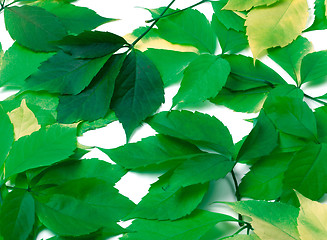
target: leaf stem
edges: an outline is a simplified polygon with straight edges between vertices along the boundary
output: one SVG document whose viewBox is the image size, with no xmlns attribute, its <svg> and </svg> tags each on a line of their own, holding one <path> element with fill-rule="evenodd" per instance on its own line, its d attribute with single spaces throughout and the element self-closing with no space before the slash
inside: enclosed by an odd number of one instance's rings
<svg viewBox="0 0 327 240">
<path fill-rule="evenodd" d="M 232 170 L 231 173 L 232 177 L 235 187 L 235 194 L 237 201 L 240 201 L 241 199 L 238 183 L 236 178 L 234 170 Z M 240 220 L 239 225 L 240 227 L 244 226 L 243 220 L 243 216 L 240 214 L 238 214 L 238 220 Z"/>
<path fill-rule="evenodd" d="M 321 100 L 311 96 L 304 93 L 304 96 L 307 98 L 317 102 L 318 103 L 323 104 L 321 105 L 327 106 L 327 103 Z"/>
<path fill-rule="evenodd" d="M 134 46 L 151 30 L 160 19 L 171 6 L 176 0 L 172 0 L 170 3 L 164 10 L 159 17 L 159 18 L 154 21 L 141 36 L 140 36 L 130 45 Z"/>
<path fill-rule="evenodd" d="M 169 16 L 174 15 L 181 12 L 185 11 L 185 10 L 193 8 L 201 4 L 212 1 L 210 0 L 203 0 L 190 6 L 186 8 L 175 11 L 175 12 L 164 15 L 162 15 L 160 16 L 146 21 L 146 23 L 150 23 L 159 19 L 161 19 Z"/>
</svg>

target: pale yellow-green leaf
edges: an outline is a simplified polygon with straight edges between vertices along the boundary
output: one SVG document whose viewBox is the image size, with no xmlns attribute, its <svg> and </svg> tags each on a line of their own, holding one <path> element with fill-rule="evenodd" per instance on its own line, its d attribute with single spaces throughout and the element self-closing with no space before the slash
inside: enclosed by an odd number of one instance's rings
<svg viewBox="0 0 327 240">
<path fill-rule="evenodd" d="M 327 204 L 323 204 L 309 199 L 305 197 L 299 193 L 297 193 L 298 198 L 300 202 L 300 210 L 299 215 L 297 220 L 298 224 L 298 229 L 300 236 L 301 240 L 315 240 L 326 239 L 327 233 Z"/>
<path fill-rule="evenodd" d="M 327 0 L 325 0 L 325 15 L 327 19 Z"/>
<path fill-rule="evenodd" d="M 268 6 L 280 0 L 229 0 L 227 4 L 225 5 L 223 9 L 230 10 L 241 11 L 248 10 L 254 7 L 263 6 Z"/>
<path fill-rule="evenodd" d="M 251 50 L 255 59 L 268 48 L 276 47 L 278 46 L 283 47 L 287 45 L 297 38 L 305 28 L 309 14 L 307 0 L 280 0 L 279 2 L 269 7 L 253 8 L 248 15 L 245 24 L 247 27 L 247 34 Z"/>
<path fill-rule="evenodd" d="M 14 131 L 15 139 L 16 140 L 24 136 L 29 135 L 34 132 L 39 130 L 41 127 L 38 123 L 38 122 L 33 112 L 27 107 L 25 98 L 23 99 L 21 103 L 20 107 L 17 108 L 8 113 L 10 119 L 14 127 Z"/>
</svg>

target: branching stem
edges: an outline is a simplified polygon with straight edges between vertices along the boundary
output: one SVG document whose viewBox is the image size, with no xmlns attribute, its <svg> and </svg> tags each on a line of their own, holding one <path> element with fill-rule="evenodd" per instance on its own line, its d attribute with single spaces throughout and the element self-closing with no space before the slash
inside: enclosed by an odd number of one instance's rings
<svg viewBox="0 0 327 240">
<path fill-rule="evenodd" d="M 304 94 L 305 97 L 312 100 L 325 106 L 327 106 L 327 103 L 321 100 L 314 97 L 309 96 L 311 95 Z"/>
<path fill-rule="evenodd" d="M 240 201 L 241 199 L 238 183 L 236 178 L 234 170 L 232 170 L 231 173 L 232 177 L 235 187 L 235 194 L 237 201 Z M 240 214 L 238 214 L 238 219 L 240 220 L 239 225 L 240 227 L 244 226 L 243 220 L 243 216 Z"/>
</svg>

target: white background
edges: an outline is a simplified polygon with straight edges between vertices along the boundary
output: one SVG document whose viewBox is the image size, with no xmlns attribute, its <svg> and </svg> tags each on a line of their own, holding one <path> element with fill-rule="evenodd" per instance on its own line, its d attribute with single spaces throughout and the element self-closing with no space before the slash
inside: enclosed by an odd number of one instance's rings
<svg viewBox="0 0 327 240">
<path fill-rule="evenodd" d="M 142 8 L 155 8 L 168 5 L 170 0 L 81 0 L 74 4 L 93 9 L 99 14 L 105 17 L 120 19 L 120 21 L 112 22 L 99 27 L 98 30 L 105 31 L 109 31 L 124 36 L 140 26 L 145 26 L 145 20 L 151 19 L 151 14 Z M 255 114 L 251 114 L 237 113 L 223 107 L 218 107 L 208 102 L 199 109 L 190 109 L 207 113 L 215 116 L 225 124 L 229 129 L 233 137 L 235 143 L 240 140 L 252 130 L 252 124 L 243 120 L 258 116 Z M 96 146 L 104 148 L 114 148 L 125 144 L 125 135 L 122 127 L 119 122 L 114 122 L 106 127 L 98 130 L 88 132 L 78 139 L 80 143 L 89 146 Z M 128 172 L 116 185 L 122 195 L 127 196 L 137 204 L 146 193 L 150 185 L 157 180 L 158 174 L 146 175 Z M 218 181 L 210 186 L 210 190 L 201 207 L 215 211 L 220 211 L 229 212 L 224 208 L 218 204 L 209 205 L 214 201 L 235 201 L 233 186 L 230 175 L 226 178 Z M 327 49 L 327 31 L 315 31 L 303 35 L 313 42 L 316 51 Z M 0 41 L 4 50 L 8 49 L 13 42 L 10 38 L 5 29 L 3 19 L 3 13 L 1 13 L 0 22 Z M 178 90 L 178 85 L 165 89 L 165 102 L 159 110 L 169 110 L 171 106 L 171 100 Z M 144 125 L 132 137 L 131 142 L 135 142 L 145 137 L 156 134 L 148 125 Z M 294 83 L 283 70 L 267 57 L 260 59 L 276 71 L 290 83 Z M 193 0 L 176 0 L 172 8 L 183 8 L 198 2 Z M 91 153 L 87 154 L 85 158 L 97 157 L 102 160 L 111 161 L 108 157 L 95 148 Z M 210 2 L 196 8 L 204 13 L 211 20 L 212 11 Z M 305 89 L 306 93 L 313 96 L 317 96 L 326 92 L 326 86 L 314 89 Z M 237 173 L 239 180 L 244 174 L 249 169 L 245 166 L 239 166 Z M 0 100 L 2 100 L 15 92 L 5 92 L 0 87 Z M 37 239 L 47 238 L 52 234 L 43 231 Z M 309 0 L 310 14 L 312 15 L 313 0 Z M 220 228 L 229 228 L 228 224 L 221 224 Z M 315 103 L 308 102 L 313 107 L 320 106 Z M 250 55 L 249 51 L 244 51 L 243 54 Z M 128 223 L 123 224 L 125 227 Z"/>
</svg>

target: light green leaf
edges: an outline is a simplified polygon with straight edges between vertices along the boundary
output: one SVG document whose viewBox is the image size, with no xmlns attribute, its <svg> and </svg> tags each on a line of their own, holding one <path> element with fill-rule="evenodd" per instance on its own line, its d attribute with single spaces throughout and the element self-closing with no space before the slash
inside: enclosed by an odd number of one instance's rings
<svg viewBox="0 0 327 240">
<path fill-rule="evenodd" d="M 5 160 L 14 141 L 14 129 L 9 117 L 6 113 L 1 105 L 0 106 L 0 129 L 1 127 L 0 142 L 1 147 L 0 150 L 0 168 L 2 167 Z"/>
<path fill-rule="evenodd" d="M 226 60 L 216 56 L 207 54 L 203 54 L 191 62 L 184 72 L 184 76 L 182 80 L 180 89 L 173 99 L 173 106 L 183 107 L 192 105 L 200 103 L 208 99 L 216 96 L 225 84 L 228 76 L 230 72 L 230 68 L 229 64 Z"/>
<path fill-rule="evenodd" d="M 297 39 L 287 46 L 282 48 L 278 47 L 279 48 L 270 49 L 268 52 L 268 56 L 278 64 L 294 79 L 297 84 L 300 84 L 301 80 L 300 73 L 301 62 L 304 56 L 313 51 L 313 46 L 310 41 L 309 41 L 305 38 L 300 36 Z"/>
<path fill-rule="evenodd" d="M 126 136 L 128 141 L 134 131 L 141 123 L 147 117 L 155 112 L 164 101 L 164 94 L 163 85 L 160 74 L 151 60 L 138 50 L 132 50 L 125 59 L 121 70 L 116 80 L 115 91 L 112 99 L 111 106 L 119 120 L 122 124 L 125 130 Z"/>
<path fill-rule="evenodd" d="M 234 145 L 230 134 L 226 126 L 216 118 L 199 112 L 179 111 L 172 111 L 168 112 L 161 112 L 155 115 L 148 120 L 149 125 L 159 133 L 182 139 L 199 146 L 230 156 L 234 155 Z"/>
<path fill-rule="evenodd" d="M 159 164 L 165 162 L 171 161 L 171 164 L 177 164 L 181 162 L 179 161 L 185 160 L 198 155 L 203 154 L 203 152 L 193 145 L 179 139 L 163 135 L 158 134 L 158 135 L 145 138 L 138 142 L 134 143 L 129 143 L 123 146 L 113 149 L 100 149 L 109 156 L 111 160 L 124 167 L 128 169 L 135 169 L 149 166 Z"/>
<path fill-rule="evenodd" d="M 5 172 L 6 178 L 18 173 L 31 169 L 43 166 L 47 166 L 65 159 L 72 154 L 76 147 L 76 125 L 63 125 L 55 124 L 45 128 L 41 128 L 39 131 L 35 132 L 28 136 L 23 137 L 14 143 L 5 163 Z"/>
<path fill-rule="evenodd" d="M 59 97 L 59 104 L 57 109 L 58 113 L 58 122 L 65 123 L 71 123 L 76 122 L 82 120 L 93 121 L 98 119 L 104 117 L 109 110 L 112 94 L 113 96 L 115 81 L 118 75 L 125 57 L 124 53 L 123 55 L 113 55 L 104 65 L 95 77 L 90 85 L 83 91 L 77 95 L 64 95 Z"/>
<path fill-rule="evenodd" d="M 327 185 L 324 180 L 327 173 L 327 165 L 325 160 L 327 156 L 327 145 L 323 143 L 324 144 L 308 144 L 299 151 L 295 153 L 291 161 L 285 174 L 284 183 L 293 189 L 295 189 L 309 197 L 310 199 L 317 200 L 327 191 Z"/>
<path fill-rule="evenodd" d="M 109 227 L 119 235 L 123 230 L 115 223 L 125 216 L 134 208 L 134 204 L 129 199 L 118 193 L 118 190 L 104 181 L 92 178 L 86 179 L 85 178 L 70 181 L 56 187 L 50 188 L 39 192 L 35 195 L 37 215 L 42 224 L 55 233 L 62 236 L 79 236 L 91 233 L 105 227 Z"/>
<path fill-rule="evenodd" d="M 190 52 L 183 52 L 168 50 L 151 48 L 143 53 L 153 61 L 159 71 L 165 87 L 178 82 L 182 79 L 184 70 L 188 65 L 192 61 L 198 56 L 196 53 Z"/>
<path fill-rule="evenodd" d="M 235 211 L 239 213 L 249 217 L 252 219 L 251 224 L 254 229 L 254 233 L 258 235 L 261 239 L 268 240 L 299 240 L 299 234 L 297 230 L 297 224 L 296 220 L 298 215 L 299 210 L 293 206 L 282 203 L 277 203 L 262 201 L 241 201 L 243 202 L 227 203 Z"/>
<path fill-rule="evenodd" d="M 20 107 L 19 107 L 8 113 L 8 115 L 14 127 L 14 131 L 15 141 L 24 136 L 29 135 L 36 131 L 38 131 L 41 127 L 38 123 L 38 122 L 33 112 L 27 107 L 25 98 L 23 99 L 21 103 Z"/>
<path fill-rule="evenodd" d="M 309 17 L 307 0 L 281 0 L 276 4 L 266 8 L 256 8 L 250 11 L 247 16 L 245 24 L 247 27 L 247 34 L 251 50 L 255 59 L 265 50 L 272 47 L 278 47 L 276 46 L 284 47 L 297 38 L 305 28 L 308 17 Z"/>
<path fill-rule="evenodd" d="M 197 209 L 191 215 L 181 219 L 174 221 L 161 221 L 141 219 L 137 219 L 133 221 L 132 225 L 127 228 L 131 232 L 124 235 L 121 239 L 124 240 L 154 240 L 152 239 L 161 240 L 181 240 L 179 239 L 197 240 L 212 228 L 219 222 L 231 221 L 235 221 L 235 219 L 229 216 L 223 214 L 206 211 Z"/>
<path fill-rule="evenodd" d="M 299 215 L 297 220 L 300 237 L 301 240 L 310 240 L 323 239 L 326 237 L 327 229 L 327 205 L 314 201 L 312 201 L 297 192 L 296 193 L 300 203 L 300 210 Z"/>
<path fill-rule="evenodd" d="M 59 40 L 66 35 L 66 31 L 64 26 L 58 18 L 54 15 L 41 8 L 33 6 L 24 5 L 20 7 L 14 6 L 5 8 L 4 12 L 6 28 L 12 38 L 22 45 L 36 51 L 45 51 L 43 52 L 55 51 L 56 49 L 55 45 L 51 42 Z"/>
<path fill-rule="evenodd" d="M 308 31 L 321 30 L 327 29 L 327 21 L 326 10 L 327 4 L 326 0 L 315 0 L 314 15 L 315 16 L 313 24 L 307 29 L 304 31 Z"/>
<path fill-rule="evenodd" d="M 213 180 L 217 180 L 223 178 L 234 168 L 235 162 L 221 155 L 208 153 L 192 157 L 183 162 L 174 170 L 172 175 L 170 178 L 170 186 L 179 186 L 186 187 L 192 185 L 201 183 L 202 184 Z"/>
<path fill-rule="evenodd" d="M 52 93 L 71 94 L 75 95 L 79 93 L 89 85 L 92 80 L 100 70 L 108 59 L 109 56 L 91 60 L 85 59 L 75 59 L 70 55 L 62 52 L 58 52 L 57 54 L 53 56 L 48 60 L 42 63 L 38 71 L 30 76 L 26 81 L 24 88 L 26 90 L 32 90 L 37 91 L 46 90 Z"/>
<path fill-rule="evenodd" d="M 191 212 L 195 210 L 202 200 L 208 189 L 208 184 L 202 184 L 192 185 L 184 188 L 180 186 L 174 186 L 170 185 L 170 178 L 171 174 L 169 172 L 160 177 L 158 181 L 151 185 L 149 192 L 138 204 L 128 217 L 131 218 L 143 218 L 147 219 L 168 220 L 175 220 L 183 217 L 190 214 Z"/>
<path fill-rule="evenodd" d="M 158 34 L 164 39 L 170 42 L 175 44 L 186 45 L 190 45 L 196 47 L 200 52 L 215 53 L 216 45 L 216 38 L 205 15 L 197 10 L 191 9 L 182 12 L 162 19 L 156 24 L 158 28 Z M 153 17 L 157 17 L 162 12 L 164 8 L 160 8 L 155 10 L 151 10 Z M 171 13 L 175 10 L 170 10 Z"/>
<path fill-rule="evenodd" d="M 269 6 L 279 1 L 280 0 L 229 0 L 227 4 L 224 7 L 224 9 L 231 10 L 241 11 L 248 10 L 254 7 L 263 6 Z"/>
<path fill-rule="evenodd" d="M 16 189 L 7 195 L 1 207 L 0 218 L 0 232 L 4 240 L 23 240 L 27 239 L 29 235 L 32 231 L 35 220 L 35 206 L 34 201 L 30 193 L 24 190 Z"/>
<path fill-rule="evenodd" d="M 34 52 L 25 48 L 20 46 L 16 41 L 5 53 L 1 59 L 0 70 L 0 86 L 7 86 L 11 87 L 20 88 L 24 84 L 24 80 L 33 73 L 36 72 L 41 63 L 45 61 L 52 56 L 52 53 L 40 53 Z"/>
<path fill-rule="evenodd" d="M 316 85 L 325 83 L 327 80 L 327 71 L 325 65 L 326 67 L 327 61 L 327 50 L 325 51 L 314 52 L 307 55 L 303 58 L 301 68 L 301 83 L 309 82 L 307 83 L 310 85 Z"/>
<path fill-rule="evenodd" d="M 81 7 L 70 4 L 60 2 L 56 1 L 46 0 L 48 1 L 40 1 L 36 2 L 36 5 L 43 8 L 49 12 L 57 16 L 62 23 L 69 32 L 75 34 L 79 34 L 84 31 L 88 31 L 92 30 L 101 25 L 113 21 L 117 19 L 107 18 L 100 16 L 94 11 L 90 9 L 85 7 Z"/>
</svg>

